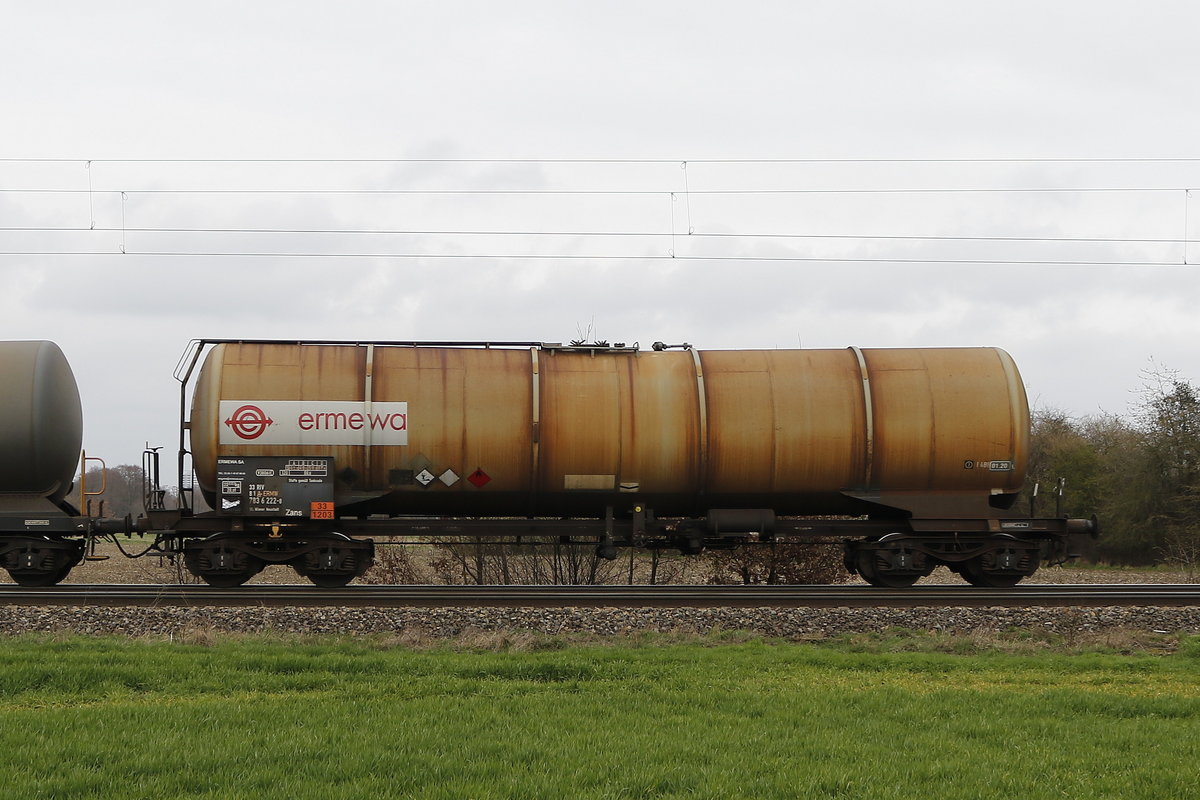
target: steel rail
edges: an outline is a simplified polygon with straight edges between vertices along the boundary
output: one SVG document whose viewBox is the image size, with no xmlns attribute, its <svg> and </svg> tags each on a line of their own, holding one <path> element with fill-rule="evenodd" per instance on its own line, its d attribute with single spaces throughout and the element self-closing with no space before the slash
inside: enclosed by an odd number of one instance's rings
<svg viewBox="0 0 1200 800">
<path fill-rule="evenodd" d="M 898 589 L 852 586 L 441 586 L 357 585 L 336 589 L 322 589 L 307 585 L 252 585 L 229 590 L 200 585 L 90 584 L 32 588 L 9 585 L 0 586 L 0 605 L 21 606 L 298 607 L 747 607 L 815 608 L 822 607 L 1033 607 L 1200 606 L 1200 585 L 1030 585 L 999 589 L 952 585 L 935 585 Z"/>
</svg>

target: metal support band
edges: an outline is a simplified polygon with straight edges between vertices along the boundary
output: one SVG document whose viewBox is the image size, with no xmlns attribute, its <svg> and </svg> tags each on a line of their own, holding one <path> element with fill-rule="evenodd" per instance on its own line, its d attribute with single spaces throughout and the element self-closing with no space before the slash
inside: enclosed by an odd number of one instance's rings
<svg viewBox="0 0 1200 800">
<path fill-rule="evenodd" d="M 366 344 L 364 375 L 364 412 L 369 416 L 372 409 L 373 387 L 373 365 L 375 350 L 375 344 Z M 371 432 L 368 425 L 367 446 L 363 448 L 364 457 L 365 479 L 368 485 L 372 484 L 372 449 Z"/>
<path fill-rule="evenodd" d="M 708 473 L 708 420 L 706 394 L 703 369 L 699 351 L 689 347 L 694 363 L 698 395 L 699 425 L 698 450 L 698 468 L 697 483 L 700 493 L 704 493 L 707 487 Z"/>
<path fill-rule="evenodd" d="M 849 349 L 856 358 L 862 382 L 863 392 L 866 436 L 864 446 L 863 488 L 871 487 L 873 473 L 874 426 L 872 393 L 869 375 L 864 356 L 860 348 L 851 345 Z"/>
<path fill-rule="evenodd" d="M 531 346 L 531 456 L 529 494 L 530 500 L 530 514 L 535 513 L 540 471 L 540 372 L 539 349 Z"/>
</svg>

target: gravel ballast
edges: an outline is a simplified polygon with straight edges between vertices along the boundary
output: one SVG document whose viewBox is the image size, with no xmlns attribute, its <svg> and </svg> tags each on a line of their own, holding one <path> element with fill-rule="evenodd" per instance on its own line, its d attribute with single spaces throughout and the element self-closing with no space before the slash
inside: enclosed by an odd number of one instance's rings
<svg viewBox="0 0 1200 800">
<path fill-rule="evenodd" d="M 198 630 L 226 633 L 273 633 L 333 636 L 392 634 L 435 639 L 459 637 L 469 632 L 532 632 L 545 635 L 580 634 L 603 636 L 627 636 L 646 632 L 701 634 L 733 630 L 786 639 L 819 639 L 841 634 L 877 632 L 892 628 L 957 634 L 1014 631 L 1070 636 L 1121 630 L 1178 635 L 1200 633 L 1200 608 L 1021 608 L 798 609 L 528 608 L 215 608 L 73 607 L 13 607 L 0 607 L 0 631 L 11 634 L 36 632 L 168 637 Z"/>
</svg>

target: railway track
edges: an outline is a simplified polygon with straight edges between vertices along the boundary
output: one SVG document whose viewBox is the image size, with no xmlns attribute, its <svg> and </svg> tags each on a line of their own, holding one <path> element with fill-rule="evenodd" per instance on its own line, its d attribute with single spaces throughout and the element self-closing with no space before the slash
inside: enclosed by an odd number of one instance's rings
<svg viewBox="0 0 1200 800">
<path fill-rule="evenodd" d="M 1002 589 L 979 588 L 959 585 L 933 585 L 894 590 L 861 586 L 434 586 L 355 585 L 338 589 L 319 589 L 309 585 L 257 585 L 228 590 L 199 585 L 97 584 L 28 588 L 12 585 L 0 586 L 0 605 L 48 606 L 297 607 L 711 607 L 997 607 L 1200 606 L 1200 585 L 1028 585 Z"/>
</svg>

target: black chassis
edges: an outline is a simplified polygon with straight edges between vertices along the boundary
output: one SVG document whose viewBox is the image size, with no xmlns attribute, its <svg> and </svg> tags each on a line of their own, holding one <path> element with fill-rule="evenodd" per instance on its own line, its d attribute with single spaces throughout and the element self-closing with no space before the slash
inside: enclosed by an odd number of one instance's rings
<svg viewBox="0 0 1200 800">
<path fill-rule="evenodd" d="M 704 519 L 657 519 L 651 510 L 636 505 L 629 516 L 616 517 L 610 508 L 603 519 L 371 517 L 323 521 L 220 516 L 212 513 L 176 518 L 159 534 L 163 550 L 182 554 L 190 570 L 211 582 L 238 585 L 269 564 L 287 564 L 319 585 L 341 585 L 364 573 L 374 558 L 374 537 L 401 537 L 415 541 L 462 538 L 519 543 L 556 542 L 595 545 L 599 556 L 615 559 L 619 547 L 671 549 L 692 555 L 706 549 L 729 549 L 747 543 L 780 541 L 839 542 L 843 545 L 847 570 L 878 586 L 906 586 L 943 564 L 976 585 L 1009 586 L 1034 573 L 1042 562 L 1060 563 L 1071 557 L 1075 536 L 1094 534 L 1095 521 L 1059 518 L 939 519 L 826 519 L 776 518 L 769 509 L 714 510 Z"/>
</svg>

